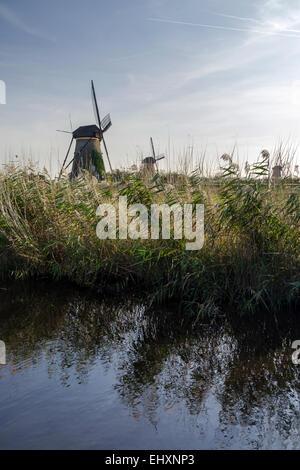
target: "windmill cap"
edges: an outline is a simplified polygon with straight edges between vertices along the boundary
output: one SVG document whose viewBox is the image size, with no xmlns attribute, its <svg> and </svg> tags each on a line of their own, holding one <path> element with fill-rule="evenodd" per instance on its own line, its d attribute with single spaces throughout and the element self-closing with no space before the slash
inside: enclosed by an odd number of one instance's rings
<svg viewBox="0 0 300 470">
<path fill-rule="evenodd" d="M 101 139 L 101 133 L 99 127 L 95 125 L 89 125 L 87 126 L 81 126 L 78 128 L 73 132 L 73 136 L 75 139 L 82 138 L 90 138 L 95 137 Z"/>
<path fill-rule="evenodd" d="M 142 163 L 149 164 L 153 164 L 157 161 L 152 157 L 149 157 L 145 158 L 142 162 Z"/>
</svg>

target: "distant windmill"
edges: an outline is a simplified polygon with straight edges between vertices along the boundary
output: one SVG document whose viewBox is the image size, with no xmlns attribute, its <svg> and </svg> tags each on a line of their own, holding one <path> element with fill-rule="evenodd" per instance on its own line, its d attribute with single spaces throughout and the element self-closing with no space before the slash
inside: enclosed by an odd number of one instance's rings
<svg viewBox="0 0 300 470">
<path fill-rule="evenodd" d="M 272 168 L 272 177 L 276 179 L 281 178 L 282 176 L 282 171 L 284 167 L 281 163 L 280 165 L 277 165 Z"/>
<path fill-rule="evenodd" d="M 160 155 L 156 156 L 152 137 L 150 137 L 150 141 L 152 153 L 152 156 L 147 158 L 143 159 L 142 164 L 142 168 L 143 172 L 149 175 L 153 175 L 155 172 L 155 168 L 157 173 L 158 173 L 158 167 L 157 162 L 160 160 L 164 159 L 165 157 L 164 155 Z"/>
<path fill-rule="evenodd" d="M 61 177 L 63 170 L 68 168 L 73 163 L 70 177 L 72 179 L 78 176 L 83 169 L 88 171 L 99 180 L 103 179 L 103 176 L 105 169 L 100 146 L 100 142 L 103 142 L 103 144 L 111 172 L 112 172 L 112 168 L 106 144 L 103 135 L 112 125 L 110 115 L 106 115 L 102 121 L 100 119 L 100 115 L 93 81 L 91 81 L 92 102 L 95 115 L 96 125 L 92 125 L 82 126 L 71 132 L 67 131 L 58 131 L 72 134 L 72 138 L 65 158 L 60 173 L 59 178 Z M 73 159 L 65 167 L 74 139 L 76 140 L 76 145 Z"/>
</svg>

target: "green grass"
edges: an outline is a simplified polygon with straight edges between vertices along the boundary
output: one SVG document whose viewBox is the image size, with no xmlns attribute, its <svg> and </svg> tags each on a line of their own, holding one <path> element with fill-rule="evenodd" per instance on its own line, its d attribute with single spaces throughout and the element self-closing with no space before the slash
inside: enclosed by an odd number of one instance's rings
<svg viewBox="0 0 300 470">
<path fill-rule="evenodd" d="M 231 160 L 220 178 L 202 178 L 196 171 L 189 176 L 172 174 L 172 187 L 168 187 L 168 176 L 156 177 L 151 181 L 145 181 L 139 176 L 119 172 L 114 178 L 107 176 L 108 188 L 85 175 L 72 183 L 65 177 L 55 181 L 46 174 L 30 168 L 7 167 L 0 177 L 0 275 L 2 279 L 49 278 L 56 280 L 65 279 L 83 286 L 89 286 L 101 293 L 111 292 L 119 296 L 129 289 L 134 289 L 159 303 L 175 302 L 183 313 L 192 315 L 196 319 L 203 315 L 217 315 L 230 311 L 240 315 L 258 312 L 263 308 L 274 314 L 290 306 L 295 306 L 299 300 L 300 286 L 299 228 L 300 214 L 299 200 L 300 188 L 299 179 L 286 179 L 271 181 L 268 177 L 268 162 L 264 159 L 253 166 L 249 178 L 241 178 Z M 100 219 L 95 214 L 98 204 L 106 202 L 117 204 L 119 195 L 127 195 L 129 204 L 139 201 L 147 206 L 153 203 L 205 203 L 205 243 L 201 251 L 185 251 L 185 240 L 99 240 L 96 236 L 96 226 Z"/>
</svg>

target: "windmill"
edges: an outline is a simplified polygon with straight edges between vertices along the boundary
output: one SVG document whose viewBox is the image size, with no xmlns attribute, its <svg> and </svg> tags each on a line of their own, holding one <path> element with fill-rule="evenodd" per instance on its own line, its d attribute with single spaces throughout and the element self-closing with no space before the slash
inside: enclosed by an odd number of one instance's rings
<svg viewBox="0 0 300 470">
<path fill-rule="evenodd" d="M 281 178 L 282 174 L 283 167 L 280 163 L 280 165 L 277 165 L 272 168 L 272 178 L 279 179 L 277 178 Z"/>
<path fill-rule="evenodd" d="M 152 156 L 150 157 L 146 157 L 142 162 L 142 170 L 144 174 L 148 174 L 149 176 L 154 175 L 156 168 L 156 173 L 158 173 L 158 167 L 157 162 L 160 160 L 164 159 L 165 157 L 164 155 L 160 155 L 156 156 L 152 137 L 150 137 L 150 143 L 152 152 Z"/>
<path fill-rule="evenodd" d="M 58 178 L 60 178 L 64 169 L 67 169 L 73 162 L 70 178 L 72 179 L 78 176 L 83 169 L 88 171 L 99 180 L 103 179 L 103 175 L 105 171 L 104 163 L 101 151 L 100 143 L 103 143 L 104 148 L 111 172 L 112 172 L 112 168 L 107 148 L 104 137 L 104 133 L 111 127 L 112 123 L 111 124 L 110 114 L 107 114 L 101 122 L 101 120 L 93 81 L 92 79 L 91 84 L 92 102 L 95 116 L 96 124 L 84 126 L 81 126 L 74 131 L 58 131 L 72 134 L 72 138 Z M 74 157 L 65 167 L 74 139 L 76 142 Z"/>
</svg>

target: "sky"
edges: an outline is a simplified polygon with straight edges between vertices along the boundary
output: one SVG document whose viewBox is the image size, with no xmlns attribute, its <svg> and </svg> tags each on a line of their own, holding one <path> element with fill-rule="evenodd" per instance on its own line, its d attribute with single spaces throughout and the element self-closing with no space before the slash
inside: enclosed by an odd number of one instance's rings
<svg viewBox="0 0 300 470">
<path fill-rule="evenodd" d="M 57 172 L 69 145 L 70 135 L 56 132 L 57 129 L 68 130 L 95 122 L 90 93 L 90 79 L 94 80 L 102 117 L 110 111 L 113 125 L 105 135 L 114 169 L 124 167 L 135 162 L 141 155 L 148 156 L 150 152 L 149 137 L 153 137 L 157 152 L 165 153 L 168 158 L 159 164 L 171 167 L 178 164 L 178 159 L 193 148 L 195 158 L 206 153 L 208 165 L 215 165 L 219 156 L 236 148 L 240 160 L 255 161 L 262 149 L 272 150 L 281 140 L 296 148 L 300 137 L 300 0 L 206 0 L 109 0 L 68 0 L 47 2 L 38 0 L 0 0 L 0 79 L 6 83 L 6 104 L 0 104 L 0 164 L 19 158 L 30 158 L 53 173 Z"/>
</svg>

